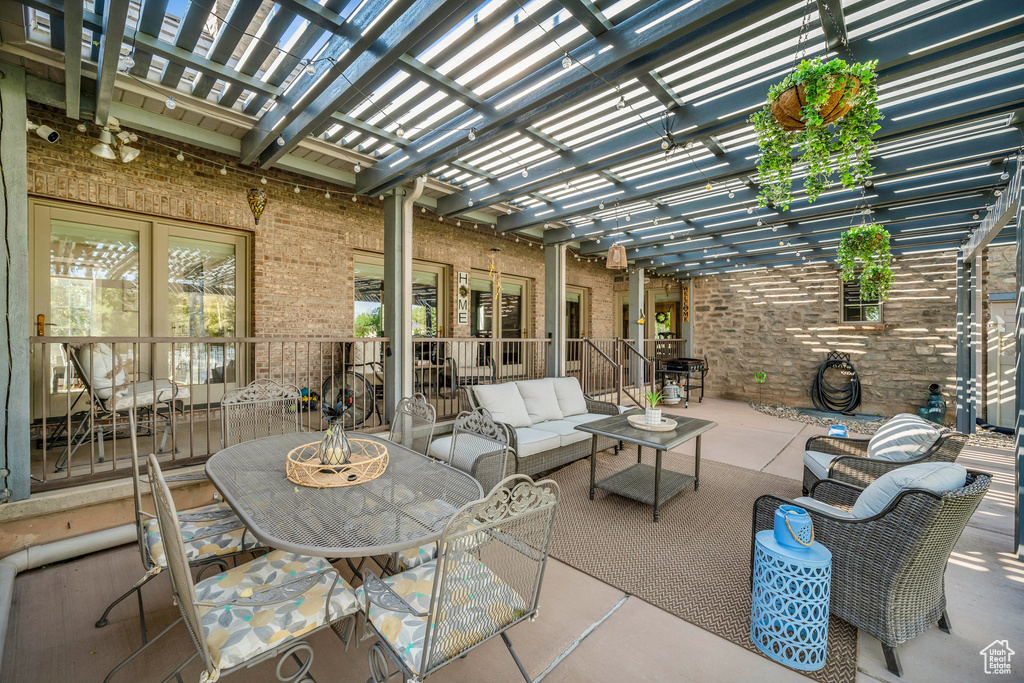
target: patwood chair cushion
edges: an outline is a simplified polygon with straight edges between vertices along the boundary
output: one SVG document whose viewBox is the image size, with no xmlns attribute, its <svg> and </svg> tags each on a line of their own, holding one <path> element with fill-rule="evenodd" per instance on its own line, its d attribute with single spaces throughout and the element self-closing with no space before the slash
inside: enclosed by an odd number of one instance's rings
<svg viewBox="0 0 1024 683">
<path fill-rule="evenodd" d="M 527 605 L 524 599 L 486 566 L 466 553 L 458 553 L 458 565 L 453 575 L 459 583 L 459 604 L 445 606 L 447 613 L 438 616 L 434 623 L 433 636 L 438 639 L 435 645 L 444 656 L 453 656 L 483 640 L 526 613 Z M 426 634 L 426 619 L 412 614 L 392 611 L 371 603 L 367 617 L 414 674 L 418 674 L 423 660 L 423 651 Z M 438 561 L 433 560 L 401 573 L 382 580 L 417 611 L 426 612 L 430 610 Z M 360 609 L 365 608 L 366 602 L 361 588 L 355 592 Z"/>
<path fill-rule="evenodd" d="M 941 493 L 963 487 L 966 483 L 967 471 L 963 466 L 953 463 L 918 463 L 899 468 L 883 475 L 868 486 L 858 497 L 851 511 L 852 515 L 857 518 L 867 518 L 880 513 L 903 491 L 911 489 L 922 489 L 936 493 Z"/>
<path fill-rule="evenodd" d="M 868 445 L 868 457 L 888 461 L 907 461 L 923 455 L 937 442 L 941 435 L 940 431 L 931 423 L 918 416 L 909 414 L 899 414 L 884 423 L 872 437 Z"/>
<path fill-rule="evenodd" d="M 280 551 L 273 551 L 265 555 L 195 585 L 196 602 L 219 603 L 253 598 L 253 604 L 237 604 L 218 606 L 198 605 L 203 631 L 214 665 L 219 669 L 227 669 L 242 663 L 290 639 L 296 639 L 326 623 L 325 602 L 332 585 L 330 617 L 334 621 L 355 613 L 357 608 L 354 592 L 348 583 L 340 578 L 325 559 L 301 556 Z M 264 587 L 271 587 L 270 601 L 260 603 L 256 601 Z"/>
</svg>

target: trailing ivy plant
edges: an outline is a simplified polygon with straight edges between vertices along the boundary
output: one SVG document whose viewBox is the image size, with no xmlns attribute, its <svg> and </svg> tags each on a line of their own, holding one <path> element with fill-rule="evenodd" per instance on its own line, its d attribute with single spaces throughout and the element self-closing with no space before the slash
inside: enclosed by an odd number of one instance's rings
<svg viewBox="0 0 1024 683">
<path fill-rule="evenodd" d="M 844 187 L 853 187 L 872 173 L 870 158 L 875 145 L 870 136 L 879 129 L 878 120 L 882 118 L 876 104 L 875 68 L 877 61 L 849 65 L 840 58 L 825 62 L 818 58 L 802 61 L 795 71 L 769 89 L 766 106 L 749 117 L 756 131 L 760 152 L 757 166 L 761 191 L 759 198 L 760 206 L 772 205 L 785 209 L 793 201 L 792 180 L 794 164 L 803 163 L 807 165 L 804 185 L 809 201 L 813 201 L 832 181 L 834 172 L 838 170 L 839 180 Z M 806 127 L 802 130 L 786 131 L 772 113 L 772 103 L 789 87 L 803 85 L 807 102 L 801 111 Z M 820 110 L 835 90 L 846 86 L 851 76 L 860 79 L 860 88 L 854 96 L 852 82 L 843 97 L 843 104 L 852 104 L 852 109 L 831 125 L 824 122 Z M 796 145 L 802 149 L 802 156 L 794 160 L 793 149 Z"/>
<path fill-rule="evenodd" d="M 889 233 L 879 223 L 852 227 L 842 235 L 837 252 L 837 262 L 841 269 L 841 277 L 847 282 L 856 279 L 860 270 L 860 296 L 862 300 L 877 298 L 880 302 L 887 300 L 892 283 L 892 273 L 890 265 L 892 260 L 889 242 Z"/>
</svg>

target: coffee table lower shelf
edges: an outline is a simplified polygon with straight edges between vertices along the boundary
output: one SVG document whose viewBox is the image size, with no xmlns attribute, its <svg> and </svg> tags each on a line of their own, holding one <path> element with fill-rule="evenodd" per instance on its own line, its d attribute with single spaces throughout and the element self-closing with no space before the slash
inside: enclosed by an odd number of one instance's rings
<svg viewBox="0 0 1024 683">
<path fill-rule="evenodd" d="M 656 468 L 650 465 L 639 463 L 627 468 L 596 483 L 595 487 L 656 507 L 655 522 L 658 517 L 657 508 L 689 486 L 696 480 L 694 476 L 673 471 L 662 468 L 658 500 L 655 499 L 655 486 Z"/>
</svg>

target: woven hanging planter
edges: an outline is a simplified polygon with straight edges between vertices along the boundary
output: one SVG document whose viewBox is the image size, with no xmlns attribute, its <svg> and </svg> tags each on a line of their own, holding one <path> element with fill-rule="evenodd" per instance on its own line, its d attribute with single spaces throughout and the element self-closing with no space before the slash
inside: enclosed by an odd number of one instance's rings
<svg viewBox="0 0 1024 683">
<path fill-rule="evenodd" d="M 254 217 L 257 226 L 261 216 L 266 206 L 267 198 L 265 191 L 260 188 L 253 188 L 247 191 L 247 197 L 248 203 Z"/>
<path fill-rule="evenodd" d="M 621 245 L 614 245 L 609 248 L 606 261 L 606 268 L 613 269 L 626 269 L 628 266 L 625 247 Z"/>
<path fill-rule="evenodd" d="M 806 105 L 805 89 L 801 83 L 787 89 L 776 98 L 771 105 L 771 113 L 785 131 L 800 131 L 806 128 L 801 109 Z M 820 108 L 824 126 L 835 122 L 849 112 L 860 89 L 861 82 L 857 77 L 848 75 L 844 84 L 831 91 L 829 98 Z"/>
</svg>

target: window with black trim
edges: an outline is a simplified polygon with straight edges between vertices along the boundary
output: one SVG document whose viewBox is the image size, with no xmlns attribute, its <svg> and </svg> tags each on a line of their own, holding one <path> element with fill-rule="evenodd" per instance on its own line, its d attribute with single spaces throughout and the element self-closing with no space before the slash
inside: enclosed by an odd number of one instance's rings
<svg viewBox="0 0 1024 683">
<path fill-rule="evenodd" d="M 848 282 L 842 280 L 840 275 L 840 323 L 847 324 L 882 324 L 882 303 L 876 298 L 861 299 L 860 272 L 857 272 L 857 278 Z"/>
</svg>

